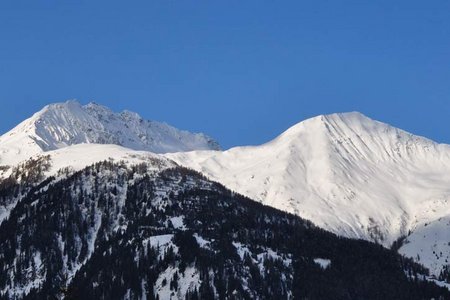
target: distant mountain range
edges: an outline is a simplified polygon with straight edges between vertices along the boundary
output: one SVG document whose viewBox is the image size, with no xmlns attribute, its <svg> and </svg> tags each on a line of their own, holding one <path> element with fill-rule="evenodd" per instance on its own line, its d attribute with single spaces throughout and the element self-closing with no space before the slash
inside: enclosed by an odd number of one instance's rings
<svg viewBox="0 0 450 300">
<path fill-rule="evenodd" d="M 155 297 L 181 299 L 233 298 L 238 299 L 296 298 L 327 299 L 336 294 L 341 299 L 426 299 L 439 296 L 448 297 L 447 292 L 433 285 L 450 286 L 450 277 L 450 146 L 437 143 L 376 121 L 356 112 L 320 116 L 298 123 L 272 141 L 260 146 L 237 147 L 221 152 L 217 142 L 203 134 L 195 134 L 179 130 L 166 124 L 144 120 L 133 112 L 116 113 L 93 102 L 84 106 L 75 101 L 49 105 L 0 137 L 0 294 L 4 297 L 47 297 L 99 299 L 151 299 Z M 395 253 L 396 251 L 424 265 L 430 272 Z M 372 283 L 350 285 L 359 276 Z M 397 295 L 389 280 L 403 287 Z M 383 245 L 386 249 L 373 244 L 350 239 L 361 239 Z M 190 254 L 183 247 L 199 249 Z M 350 268 L 352 255 L 358 262 Z M 124 265 L 130 255 L 135 258 Z"/>
</svg>

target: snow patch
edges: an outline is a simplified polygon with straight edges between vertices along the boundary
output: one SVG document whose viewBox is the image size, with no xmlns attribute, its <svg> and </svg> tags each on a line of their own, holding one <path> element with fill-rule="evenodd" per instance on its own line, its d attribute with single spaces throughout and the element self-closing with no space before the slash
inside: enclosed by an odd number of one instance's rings
<svg viewBox="0 0 450 300">
<path fill-rule="evenodd" d="M 169 219 L 171 222 L 174 228 L 177 229 L 186 230 L 186 227 L 184 223 L 184 216 L 176 216 L 178 217 L 173 217 Z"/>
<path fill-rule="evenodd" d="M 195 289 L 199 289 L 201 282 L 200 277 L 198 272 L 195 268 L 191 267 L 187 267 L 182 275 L 177 268 L 170 265 L 164 272 L 160 273 L 155 285 L 157 293 L 160 299 L 185 299 L 186 293 L 189 291 L 194 291 Z M 178 276 L 178 287 L 176 290 L 170 289 L 170 282 L 174 277 L 176 272 Z"/>
<path fill-rule="evenodd" d="M 314 262 L 317 264 L 323 269 L 327 269 L 331 264 L 331 260 L 327 259 L 320 258 L 316 258 L 315 257 Z"/>
<path fill-rule="evenodd" d="M 193 235 L 197 242 L 200 247 L 206 249 L 210 249 L 210 245 L 211 241 L 209 241 L 200 236 L 196 233 Z"/>
</svg>

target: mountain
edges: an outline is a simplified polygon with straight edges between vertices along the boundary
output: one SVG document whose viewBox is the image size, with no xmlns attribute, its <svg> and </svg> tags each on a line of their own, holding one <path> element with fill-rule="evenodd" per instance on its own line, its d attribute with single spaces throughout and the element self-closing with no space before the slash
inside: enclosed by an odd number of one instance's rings
<svg viewBox="0 0 450 300">
<path fill-rule="evenodd" d="M 111 162 L 131 164 L 152 163 L 156 165 L 167 166 L 177 166 L 174 162 L 156 154 L 144 151 L 136 151 L 116 145 L 88 144 L 80 144 L 42 153 L 34 156 L 17 165 L 0 169 L 0 193 L 2 185 L 15 180 L 19 183 L 30 181 L 30 177 L 35 182 L 39 182 L 50 177 L 59 177 L 61 172 L 75 172 L 93 164 L 107 160 Z M 4 197 L 0 202 L 0 223 L 8 216 L 20 199 L 20 194 L 13 197 Z M 24 172 L 24 170 L 34 170 L 37 169 L 37 172 Z"/>
<path fill-rule="evenodd" d="M 450 146 L 436 143 L 428 139 L 416 136 L 383 123 L 375 121 L 359 113 L 345 113 L 319 116 L 302 122 L 292 127 L 275 139 L 261 146 L 239 147 L 224 151 L 199 151 L 169 154 L 165 156 L 184 166 L 195 169 L 211 179 L 220 182 L 230 189 L 270 206 L 298 215 L 313 222 L 320 227 L 346 237 L 375 241 L 387 247 L 394 245 L 403 253 L 425 264 L 437 277 L 450 260 Z"/>
<path fill-rule="evenodd" d="M 7 180 L 0 181 L 0 202 L 15 196 L 21 198 L 8 217 L 0 225 L 0 299 L 291 299 L 450 299 L 450 291 L 426 280 L 428 276 L 425 269 L 393 251 L 369 242 L 342 238 L 318 228 L 301 218 L 258 203 L 232 192 L 194 171 L 180 167 L 161 157 L 140 157 L 141 162 L 109 159 L 77 171 L 65 168 L 48 177 L 52 156 L 47 155 L 25 162 L 13 172 Z M 115 150 L 127 157 L 121 149 Z M 83 145 L 87 149 L 95 145 Z"/>
<path fill-rule="evenodd" d="M 66 147 L 72 145 L 85 143 L 94 144 L 114 144 L 135 150 L 143 150 L 156 153 L 160 153 L 195 150 L 216 150 L 220 147 L 214 140 L 203 134 L 195 134 L 177 129 L 166 124 L 142 119 L 138 114 L 127 111 L 115 113 L 106 107 L 94 103 L 90 103 L 83 106 L 75 100 L 62 103 L 50 104 L 5 134 L 0 137 L 0 165 L 13 165 L 36 154 Z"/>
<path fill-rule="evenodd" d="M 437 286 L 450 287 L 450 206 L 450 148 L 370 119 L 358 113 L 336 114 L 316 117 L 297 124 L 274 140 L 261 146 L 240 147 L 218 152 L 218 144 L 203 135 L 180 131 L 167 125 L 143 120 L 136 114 L 128 112 L 117 114 L 95 103 L 84 105 L 70 101 L 48 106 L 0 138 L 0 298 L 57 299 L 213 299 L 305 299 L 411 299 L 450 298 L 448 291 Z M 194 149 L 202 151 L 166 153 Z"/>
</svg>

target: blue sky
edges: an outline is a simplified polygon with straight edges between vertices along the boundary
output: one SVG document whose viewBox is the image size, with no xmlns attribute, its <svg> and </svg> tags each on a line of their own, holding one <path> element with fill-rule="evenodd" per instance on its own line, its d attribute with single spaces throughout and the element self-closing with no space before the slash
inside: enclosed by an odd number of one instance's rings
<svg viewBox="0 0 450 300">
<path fill-rule="evenodd" d="M 0 99 L 1 109 L 0 132 L 4 132 L 48 103 L 75 98 L 84 103 L 93 100 L 117 111 L 128 109 L 138 112 L 145 118 L 167 122 L 179 128 L 205 132 L 215 138 L 226 148 L 236 145 L 259 144 L 269 140 L 299 121 L 319 114 L 357 110 L 374 118 L 441 142 L 450 142 L 450 1 L 155 1 L 79 1 L 0 1 Z"/>
</svg>

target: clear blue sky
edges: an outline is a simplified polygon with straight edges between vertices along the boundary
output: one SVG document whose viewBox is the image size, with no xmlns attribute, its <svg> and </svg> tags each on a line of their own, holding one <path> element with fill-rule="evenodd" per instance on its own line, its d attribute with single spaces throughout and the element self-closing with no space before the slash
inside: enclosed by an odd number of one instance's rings
<svg viewBox="0 0 450 300">
<path fill-rule="evenodd" d="M 0 1 L 0 132 L 4 132 L 48 103 L 75 98 L 84 103 L 93 100 L 117 111 L 128 109 L 138 112 L 145 118 L 167 122 L 179 128 L 205 132 L 215 138 L 226 148 L 236 145 L 261 143 L 269 140 L 299 121 L 319 114 L 357 110 L 371 117 L 441 142 L 450 142 L 450 1 L 442 1 L 201 1 L 8 1 Z"/>
</svg>

